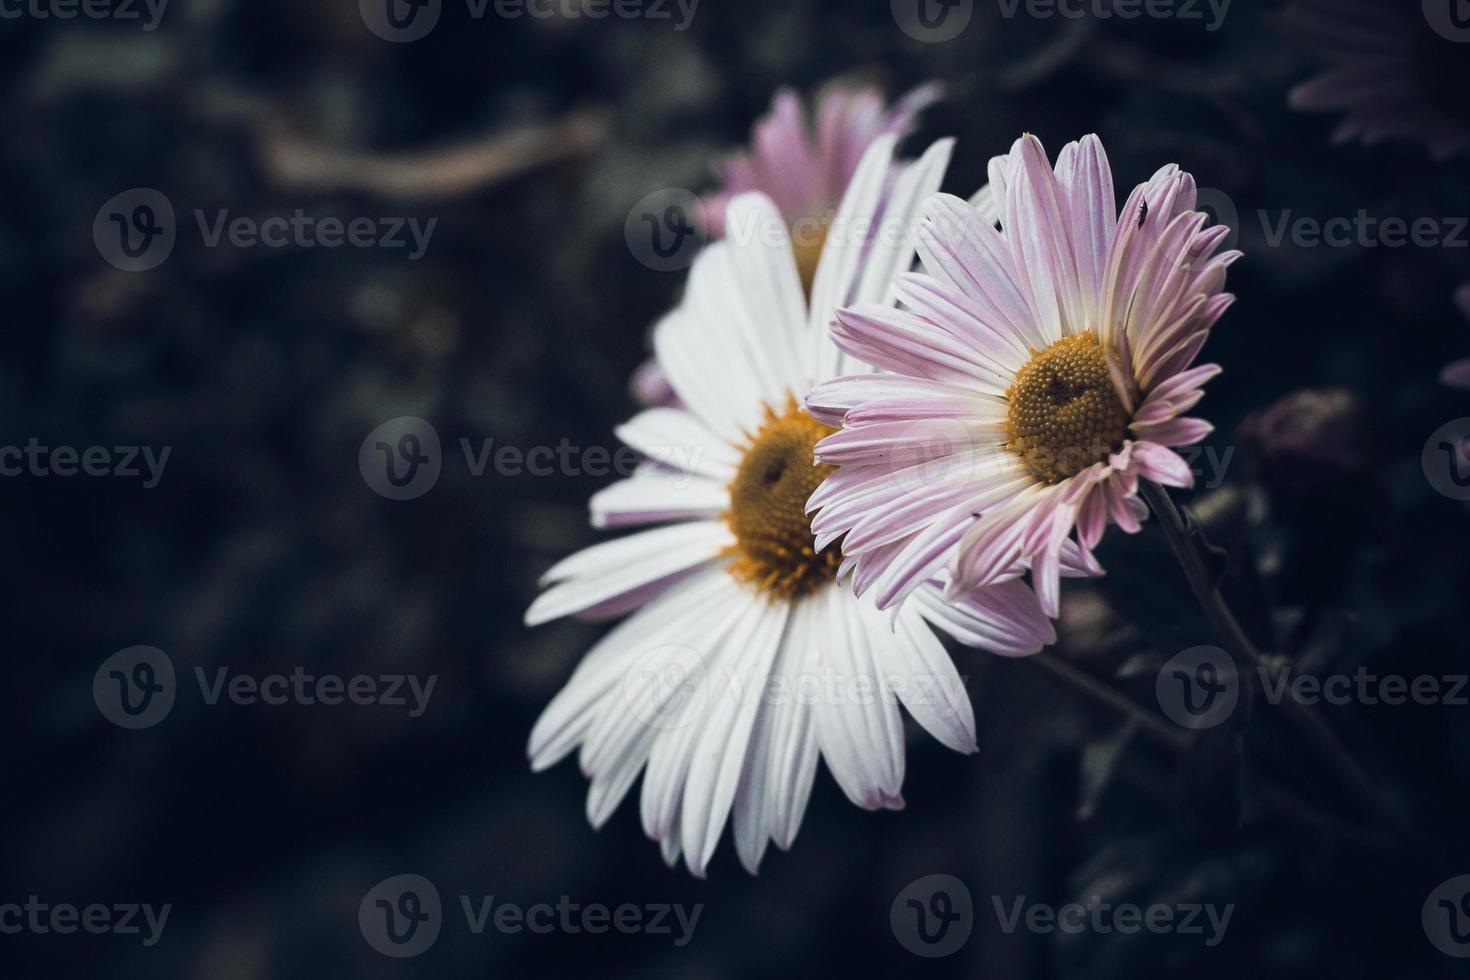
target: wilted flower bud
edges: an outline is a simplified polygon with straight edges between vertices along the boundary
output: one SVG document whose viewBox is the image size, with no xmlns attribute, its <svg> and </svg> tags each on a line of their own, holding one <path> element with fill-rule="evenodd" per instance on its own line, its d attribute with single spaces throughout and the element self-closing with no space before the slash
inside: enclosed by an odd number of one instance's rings
<svg viewBox="0 0 1470 980">
<path fill-rule="evenodd" d="M 1295 496 L 1322 491 L 1361 471 L 1368 463 L 1368 443 L 1359 399 L 1346 389 L 1306 389 L 1283 398 L 1266 409 L 1248 416 L 1238 433 L 1254 475 L 1278 495 Z"/>
</svg>

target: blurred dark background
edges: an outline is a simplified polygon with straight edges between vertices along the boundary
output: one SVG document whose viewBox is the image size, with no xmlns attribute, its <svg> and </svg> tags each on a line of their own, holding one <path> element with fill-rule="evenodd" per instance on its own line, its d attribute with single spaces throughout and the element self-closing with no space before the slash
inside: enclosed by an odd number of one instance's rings
<svg viewBox="0 0 1470 980">
<path fill-rule="evenodd" d="M 1470 514 L 1427 482 L 1419 455 L 1430 432 L 1470 410 L 1470 395 L 1438 385 L 1439 368 L 1470 351 L 1470 330 L 1450 300 L 1470 269 L 1463 249 L 1270 246 L 1257 215 L 1470 215 L 1464 159 L 1434 162 L 1419 145 L 1333 146 L 1334 117 L 1293 113 L 1286 94 L 1320 65 L 1272 23 L 1281 5 L 1239 0 L 1217 32 L 1183 20 L 1007 18 L 994 0 L 976 0 L 968 29 L 944 44 L 912 39 L 879 0 L 702 1 L 685 31 L 672 20 L 472 16 L 455 0 L 424 39 L 391 44 L 369 30 L 355 0 L 171 0 L 154 31 L 133 19 L 1 19 L 0 445 L 170 448 L 162 479 L 21 474 L 0 479 L 8 633 L 0 902 L 172 904 L 160 942 L 119 935 L 0 935 L 0 975 L 21 977 L 764 976 L 910 972 L 991 977 L 1446 977 L 1466 974 L 1425 938 L 1420 907 L 1436 884 L 1470 870 L 1464 839 L 1470 707 L 1331 707 L 1326 720 L 1369 770 L 1402 832 L 1384 833 L 1278 712 L 1261 706 L 1246 729 L 1174 753 L 1040 665 L 956 650 L 979 716 L 981 754 L 962 759 L 922 736 L 911 739 L 905 813 L 864 814 L 823 773 L 793 852 L 769 854 L 758 878 L 739 868 L 727 835 L 706 882 L 665 867 L 639 827 L 635 795 L 599 833 L 588 828 L 575 761 L 533 777 L 523 755 L 530 724 L 604 626 L 565 622 L 527 631 L 520 619 L 552 561 L 595 540 L 584 508 L 608 477 L 471 475 L 459 444 L 616 446 L 611 429 L 638 408 L 628 386 L 652 322 L 677 299 L 683 276 L 647 269 L 624 241 L 624 221 L 639 198 L 665 188 L 711 189 L 713 162 L 742 145 L 776 88 L 853 75 L 895 94 L 933 78 L 949 91 L 910 145 L 952 133 L 960 141 L 945 189 L 968 195 L 1021 131 L 1035 131 L 1051 149 L 1096 130 L 1109 148 L 1120 193 L 1172 160 L 1229 197 L 1244 226 L 1230 288 L 1241 296 L 1205 352 L 1227 368 L 1203 403 L 1224 475 L 1188 498 L 1232 560 L 1230 594 L 1261 644 L 1309 670 L 1445 675 L 1465 672 Z M 1057 659 L 1153 707 L 1153 670 L 1178 649 L 1214 641 L 1155 529 L 1104 544 L 1105 581 L 1069 584 Z M 991 898 L 1234 904 L 1225 941 L 1208 948 L 1199 936 L 1003 933 Z M 691 943 L 656 935 L 470 934 L 457 907 L 460 894 L 516 903 L 704 903 Z M 204 671 L 437 676 L 422 716 L 389 706 L 205 704 L 192 674 Z M 194 213 L 438 219 L 422 259 L 401 249 L 207 246 Z M 432 879 L 447 905 L 439 942 L 414 960 L 382 957 L 358 930 L 358 904 L 378 881 L 408 872 Z M 890 903 L 910 881 L 941 872 L 964 880 L 975 902 L 974 935 L 950 958 L 915 958 L 889 928 Z M 167 719 L 138 731 L 113 725 L 93 701 L 92 679 L 105 658 L 138 644 L 160 648 L 179 672 L 179 697 Z M 401 415 L 428 419 L 444 444 L 442 475 L 414 500 L 385 500 L 358 471 L 359 446 L 374 427 Z M 125 272 L 98 251 L 92 224 L 106 201 L 135 187 L 158 190 L 177 212 L 177 243 L 157 268 Z M 1270 783 L 1347 825 L 1323 824 L 1270 803 Z"/>
</svg>

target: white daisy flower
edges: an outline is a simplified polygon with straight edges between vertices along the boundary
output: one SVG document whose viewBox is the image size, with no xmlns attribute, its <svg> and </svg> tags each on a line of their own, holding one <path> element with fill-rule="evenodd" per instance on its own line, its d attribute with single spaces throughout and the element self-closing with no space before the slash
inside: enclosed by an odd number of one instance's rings
<svg viewBox="0 0 1470 980">
<path fill-rule="evenodd" d="M 818 383 L 866 369 L 834 345 L 827 330 L 839 305 L 892 301 L 894 278 L 913 265 L 912 229 L 920 202 L 939 188 L 953 141 L 938 141 L 917 161 L 891 172 L 897 136 L 885 136 L 865 154 L 836 213 L 807 299 L 782 215 L 768 196 L 740 194 L 728 205 L 726 238 L 705 250 L 693 267 L 684 301 L 655 328 L 656 356 L 684 407 L 649 408 L 618 429 L 620 439 L 651 457 L 645 470 L 600 492 L 590 503 L 598 527 L 664 524 L 581 551 L 553 567 L 526 618 L 530 626 L 568 615 L 630 616 L 592 649 L 534 727 L 528 747 L 533 769 L 546 769 L 575 750 L 591 783 L 586 811 L 594 827 L 606 822 L 642 771 L 642 825 L 671 865 L 682 854 L 690 872 L 702 877 L 732 814 L 736 848 L 744 867 L 754 873 L 770 841 L 789 848 L 803 817 L 820 758 L 851 801 L 867 809 L 900 808 L 906 751 L 899 702 L 936 740 L 960 753 L 975 751 L 974 717 L 962 680 L 930 623 L 968 644 L 1013 657 L 1034 653 L 1056 637 L 1029 586 L 1015 578 L 948 605 L 940 601 L 941 581 L 923 587 L 895 614 L 881 613 L 844 583 L 840 542 L 818 550 L 804 507 L 831 467 L 815 465 L 812 447 L 835 430 L 807 415 L 801 401 Z"/>
</svg>

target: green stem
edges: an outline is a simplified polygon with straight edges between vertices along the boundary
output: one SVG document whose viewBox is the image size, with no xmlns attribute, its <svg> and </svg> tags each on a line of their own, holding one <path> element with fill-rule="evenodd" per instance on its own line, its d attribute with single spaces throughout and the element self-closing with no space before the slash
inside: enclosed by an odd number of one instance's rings
<svg viewBox="0 0 1470 980">
<path fill-rule="evenodd" d="M 1034 655 L 1031 659 L 1062 680 L 1077 688 L 1096 700 L 1116 710 L 1138 724 L 1157 740 L 1180 752 L 1186 751 L 1192 743 L 1192 737 L 1186 732 L 1162 720 L 1158 715 L 1143 708 L 1125 695 L 1094 676 L 1052 653 L 1044 652 Z"/>
<path fill-rule="evenodd" d="M 1266 661 L 1245 633 L 1219 591 L 1216 574 L 1211 568 L 1211 549 L 1196 525 L 1184 518 L 1162 485 L 1140 480 L 1140 490 L 1156 517 L 1183 568 L 1192 590 L 1234 662 L 1242 684 L 1242 698 L 1254 691 L 1252 679 L 1267 668 Z M 1363 806 L 1401 833 L 1407 833 L 1407 829 L 1400 814 L 1385 803 L 1374 780 L 1365 772 L 1322 718 L 1296 699 L 1288 697 L 1279 701 L 1286 713 L 1312 743 Z"/>
<path fill-rule="evenodd" d="M 1169 724 L 1096 677 L 1052 653 L 1040 653 L 1030 658 L 1059 679 L 1138 724 L 1140 730 L 1178 755 L 1186 754 L 1193 744 L 1194 736 Z M 1254 774 L 1254 784 L 1263 799 L 1280 812 L 1311 829 L 1331 834 L 1360 846 L 1377 849 L 1392 849 L 1396 839 L 1375 831 L 1355 826 L 1304 801 L 1276 782 L 1261 774 Z"/>
</svg>

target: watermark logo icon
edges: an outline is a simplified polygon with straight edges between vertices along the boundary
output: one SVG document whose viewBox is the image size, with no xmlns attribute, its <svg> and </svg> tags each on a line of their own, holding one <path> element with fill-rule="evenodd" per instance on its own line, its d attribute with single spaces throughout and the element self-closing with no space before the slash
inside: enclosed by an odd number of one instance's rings
<svg viewBox="0 0 1470 980">
<path fill-rule="evenodd" d="M 658 730 L 672 730 L 684 727 L 703 712 L 707 699 L 704 662 L 700 654 L 689 646 L 665 645 L 650 650 L 638 658 L 624 675 L 623 694 L 630 713 L 647 727 Z"/>
<path fill-rule="evenodd" d="M 1235 249 L 1240 237 L 1241 224 L 1239 211 L 1232 198 L 1223 191 L 1215 188 L 1203 187 L 1197 190 L 1196 210 L 1207 213 L 1210 217 L 1210 226 L 1225 226 L 1231 230 L 1220 246 L 1221 250 Z"/>
<path fill-rule="evenodd" d="M 361 443 L 358 460 L 360 472 L 368 486 L 378 494 L 390 500 L 407 500 L 419 497 L 428 492 L 438 481 L 443 464 L 440 440 L 434 427 L 424 419 L 412 416 L 404 416 L 389 420 L 373 429 Z"/>
<path fill-rule="evenodd" d="M 668 188 L 651 193 L 638 201 L 630 211 L 625 221 L 625 241 L 631 253 L 644 266 L 659 272 L 681 271 L 689 267 L 705 242 L 707 223 L 702 202 L 690 191 L 680 188 Z"/>
<path fill-rule="evenodd" d="M 1223 649 L 1212 646 L 1199 646 L 1182 651 L 1165 663 L 1156 680 L 1156 695 L 1163 712 L 1179 726 L 1193 730 L 1212 728 L 1226 721 L 1233 712 L 1239 697 L 1240 683 L 1233 661 Z"/>
<path fill-rule="evenodd" d="M 897 940 L 911 953 L 926 958 L 938 958 L 953 954 L 967 943 L 973 927 L 973 902 L 967 886 L 957 877 L 946 874 L 933 874 L 916 880 L 904 888 L 894 900 L 890 909 L 890 925 Z"/>
<path fill-rule="evenodd" d="M 1445 424 L 1435 431 L 1425 443 L 1421 456 L 1421 464 L 1426 477 L 1435 490 L 1452 499 L 1463 501 L 1470 500 L 1470 417 L 1462 417 Z"/>
<path fill-rule="evenodd" d="M 1456 958 L 1470 958 L 1470 875 L 1459 875 L 1442 883 L 1429 894 L 1422 908 L 1421 919 L 1426 936 L 1437 949 L 1448 956 Z"/>
<path fill-rule="evenodd" d="M 366 941 L 378 952 L 393 958 L 407 958 L 417 956 L 429 949 L 438 938 L 442 925 L 442 906 L 437 888 L 425 877 L 414 874 L 403 874 L 387 878 L 372 888 L 361 902 L 358 914 L 359 927 Z"/>
<path fill-rule="evenodd" d="M 93 224 L 93 240 L 100 255 L 110 264 L 123 271 L 137 272 L 151 270 L 166 261 L 174 248 L 177 232 L 174 210 L 168 198 L 157 189 L 142 187 L 121 192 L 109 199 L 96 213 Z"/>
<path fill-rule="evenodd" d="M 154 726 L 166 718 L 174 706 L 177 688 L 174 667 L 170 659 L 163 651 L 151 646 L 134 646 L 117 652 L 106 659 L 94 675 L 92 690 L 95 703 L 103 716 L 119 727 L 136 730 Z"/>
<path fill-rule="evenodd" d="M 1457 43 L 1470 43 L 1470 0 L 1422 0 L 1422 8 L 1425 19 L 1436 33 L 1447 40 Z"/>
<path fill-rule="evenodd" d="M 903 32 L 915 40 L 926 43 L 941 43 L 956 39 L 968 26 L 974 13 L 974 0 L 890 0 L 891 13 L 896 23 Z"/>
<path fill-rule="evenodd" d="M 442 10 L 442 0 L 359 0 L 358 4 L 361 17 L 367 27 L 376 35 L 384 40 L 395 43 L 406 43 L 420 40 L 429 34 L 437 24 Z"/>
</svg>

